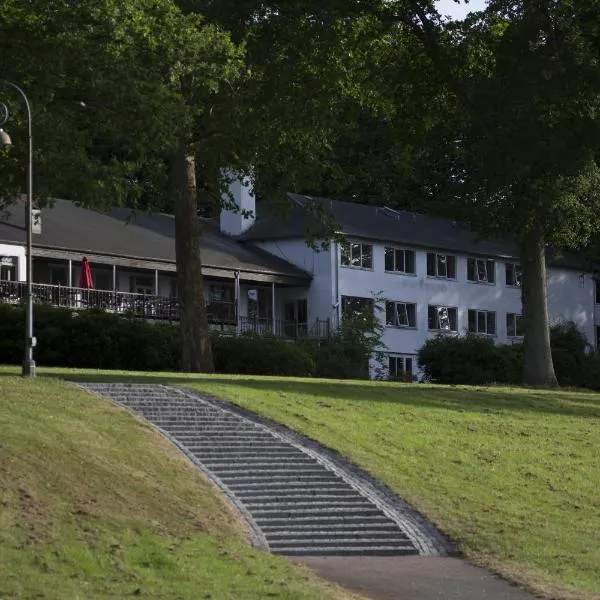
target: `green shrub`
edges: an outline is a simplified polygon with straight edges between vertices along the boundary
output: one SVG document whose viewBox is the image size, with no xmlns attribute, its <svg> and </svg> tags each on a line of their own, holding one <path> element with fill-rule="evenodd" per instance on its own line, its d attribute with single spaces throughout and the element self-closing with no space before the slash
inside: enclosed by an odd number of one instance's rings
<svg viewBox="0 0 600 600">
<path fill-rule="evenodd" d="M 519 343 L 506 345 L 495 345 L 492 339 L 472 334 L 461 336 L 439 336 L 426 342 L 419 351 L 418 358 L 419 365 L 427 379 L 435 383 L 477 385 L 490 383 L 513 384 L 518 385 L 523 383 L 523 345 Z M 555 371 L 560 385 L 574 387 L 587 387 L 600 390 L 600 356 L 590 353 L 591 348 L 585 336 L 574 323 L 565 322 L 551 326 L 551 346 Z"/>
<path fill-rule="evenodd" d="M 315 368 L 314 361 L 308 348 L 304 345 L 273 337 L 265 337 L 250 333 L 246 333 L 239 336 L 229 336 L 218 334 L 213 335 L 213 353 L 216 371 L 221 373 L 265 375 L 298 376 L 312 376 Z"/>
<path fill-rule="evenodd" d="M 107 369 L 144 370 L 175 370 L 179 368 L 180 352 L 180 341 L 178 328 L 170 325 L 154 324 L 97 310 L 77 311 L 43 305 L 34 305 L 34 328 L 38 344 L 34 352 L 35 360 L 39 365 Z M 0 305 L 0 363 L 18 364 L 23 360 L 24 344 L 24 309 L 20 306 Z"/>
<path fill-rule="evenodd" d="M 590 362 L 587 357 L 591 349 L 585 336 L 573 322 L 562 322 L 553 326 L 550 333 L 552 354 L 556 376 L 560 384 L 564 386 L 577 387 L 584 385 L 587 371 L 590 367 Z"/>
<path fill-rule="evenodd" d="M 418 352 L 418 363 L 427 380 L 438 383 L 477 385 L 498 381 L 498 375 L 502 373 L 498 365 L 498 351 L 491 338 L 470 334 L 463 336 L 457 336 L 439 335 L 427 341 Z"/>
</svg>

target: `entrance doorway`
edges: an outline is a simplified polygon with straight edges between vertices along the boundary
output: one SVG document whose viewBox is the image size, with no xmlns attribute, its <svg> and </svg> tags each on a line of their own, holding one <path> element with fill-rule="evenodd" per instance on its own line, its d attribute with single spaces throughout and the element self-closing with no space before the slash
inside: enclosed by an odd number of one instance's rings
<svg viewBox="0 0 600 600">
<path fill-rule="evenodd" d="M 284 303 L 284 308 L 283 312 L 284 316 L 284 336 L 296 338 L 301 337 L 306 337 L 308 332 L 308 324 L 307 299 L 299 299 L 297 300 L 289 301 Z"/>
</svg>

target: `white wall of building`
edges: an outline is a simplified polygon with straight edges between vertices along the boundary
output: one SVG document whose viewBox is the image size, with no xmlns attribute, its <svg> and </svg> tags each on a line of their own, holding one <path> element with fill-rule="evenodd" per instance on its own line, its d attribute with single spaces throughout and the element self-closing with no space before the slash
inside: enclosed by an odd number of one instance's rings
<svg viewBox="0 0 600 600">
<path fill-rule="evenodd" d="M 306 298 L 308 307 L 308 323 L 312 324 L 318 319 L 333 319 L 336 312 L 335 276 L 334 263 L 334 244 L 329 249 L 316 252 L 307 246 L 304 240 L 300 239 L 285 240 L 257 242 L 255 245 L 281 258 L 307 272 L 313 277 L 310 287 L 305 290 L 294 288 L 284 291 L 279 291 L 281 301 L 295 299 Z"/>
<path fill-rule="evenodd" d="M 16 245 L 0 244 L 0 257 L 17 257 L 17 280 L 22 281 L 26 281 L 26 265 L 25 248 L 24 246 Z"/>
<path fill-rule="evenodd" d="M 427 272 L 427 248 L 407 248 L 415 251 L 416 275 L 385 272 L 385 243 L 373 244 L 373 269 L 365 269 L 344 267 L 340 265 L 338 246 L 332 243 L 331 250 L 319 254 L 315 253 L 301 240 L 284 240 L 275 242 L 264 242 L 259 245 L 266 250 L 311 273 L 314 279 L 307 293 L 309 320 L 332 318 L 337 297 L 348 296 L 371 298 L 376 295 L 391 300 L 417 304 L 417 320 L 415 328 L 385 327 L 383 338 L 388 353 L 415 355 L 428 338 L 435 336 L 437 332 L 428 330 L 428 305 L 439 305 L 458 308 L 458 333 L 464 333 L 468 327 L 468 309 L 475 309 L 496 312 L 496 335 L 491 337 L 498 343 L 509 343 L 517 338 L 507 336 L 506 313 L 522 314 L 520 287 L 506 286 L 505 268 L 508 261 L 495 259 L 495 284 L 475 283 L 467 280 L 467 255 L 456 255 L 456 280 L 428 277 Z M 591 344 L 595 344 L 595 280 L 592 274 L 564 268 L 550 267 L 548 271 L 548 304 L 551 324 L 561 321 L 574 321 L 584 333 Z M 385 311 L 378 314 L 385 325 Z"/>
</svg>

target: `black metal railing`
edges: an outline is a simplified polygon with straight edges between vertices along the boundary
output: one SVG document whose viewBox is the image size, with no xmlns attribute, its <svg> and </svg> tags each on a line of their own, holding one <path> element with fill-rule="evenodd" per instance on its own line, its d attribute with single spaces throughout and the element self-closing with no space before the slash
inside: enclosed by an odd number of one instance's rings
<svg viewBox="0 0 600 600">
<path fill-rule="evenodd" d="M 322 339 L 328 337 L 330 330 L 328 320 L 317 320 L 313 326 L 309 328 L 308 323 L 303 322 L 274 319 L 267 317 L 246 317 L 242 316 L 239 320 L 238 333 L 254 333 L 258 335 L 269 335 L 294 339 L 310 338 L 315 339 Z"/>
<path fill-rule="evenodd" d="M 32 285 L 34 302 L 77 310 L 98 309 L 139 318 L 174 322 L 179 320 L 179 307 L 177 298 L 125 292 L 79 288 L 37 283 Z M 260 335 L 271 335 L 293 339 L 301 339 L 305 338 L 320 339 L 326 338 L 330 332 L 330 324 L 328 320 L 318 320 L 310 327 L 304 322 L 281 320 L 259 317 L 237 317 L 235 303 L 227 302 L 213 302 L 206 305 L 209 323 L 214 324 L 237 326 L 237 333 L 251 332 Z M 26 296 L 26 283 L 19 281 L 0 281 L 0 302 L 14 304 L 24 303 Z"/>
<path fill-rule="evenodd" d="M 167 321 L 176 321 L 179 317 L 177 300 L 175 298 L 123 292 L 69 287 L 46 284 L 32 284 L 33 302 L 50 304 L 54 306 L 75 309 L 100 309 L 105 311 L 131 315 L 138 318 L 162 320 Z M 26 283 L 14 281 L 0 281 L 0 301 L 15 304 L 24 302 L 26 295 Z"/>
</svg>

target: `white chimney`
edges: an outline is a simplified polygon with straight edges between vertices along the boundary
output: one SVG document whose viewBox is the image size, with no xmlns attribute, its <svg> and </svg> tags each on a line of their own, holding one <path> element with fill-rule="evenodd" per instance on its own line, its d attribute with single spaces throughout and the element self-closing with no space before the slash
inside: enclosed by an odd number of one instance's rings
<svg viewBox="0 0 600 600">
<path fill-rule="evenodd" d="M 254 224 L 256 217 L 256 203 L 252 185 L 249 179 L 243 179 L 237 178 L 229 186 L 229 195 L 224 194 L 223 201 L 225 205 L 234 203 L 237 208 L 233 211 L 222 207 L 220 215 L 220 229 L 222 233 L 234 236 L 238 236 L 244 233 Z"/>
</svg>

